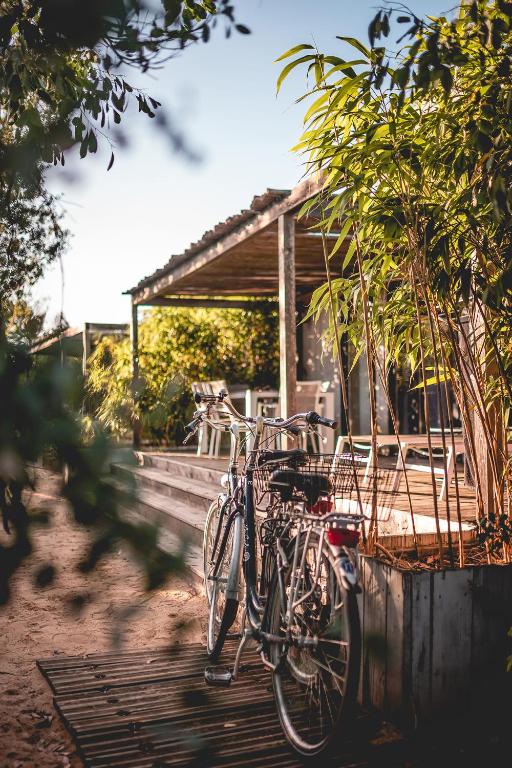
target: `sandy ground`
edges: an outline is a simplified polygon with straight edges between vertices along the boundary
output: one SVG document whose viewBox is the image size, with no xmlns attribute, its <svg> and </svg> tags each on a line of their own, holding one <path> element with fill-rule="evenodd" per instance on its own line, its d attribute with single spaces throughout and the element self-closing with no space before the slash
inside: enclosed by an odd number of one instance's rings
<svg viewBox="0 0 512 768">
<path fill-rule="evenodd" d="M 37 529 L 35 553 L 15 576 L 10 603 L 0 609 L 0 768 L 56 768 L 66 766 L 76 768 L 82 764 L 75 752 L 72 742 L 53 707 L 50 688 L 36 666 L 36 659 L 50 657 L 56 654 L 71 655 L 107 650 L 120 638 L 125 648 L 160 647 L 170 642 L 197 641 L 203 639 L 206 623 L 204 600 L 200 588 L 184 578 L 173 578 L 166 588 L 150 594 L 145 593 L 138 569 L 125 552 L 120 551 L 109 557 L 92 576 L 85 577 L 75 569 L 88 539 L 87 532 L 72 523 L 66 505 L 58 495 L 58 484 L 54 476 L 44 473 L 40 478 L 37 491 L 30 496 L 29 505 L 50 510 L 53 520 L 51 527 Z M 34 587 L 34 573 L 46 563 L 51 563 L 59 570 L 55 584 L 42 589 Z M 70 605 L 70 595 L 88 593 L 90 600 L 79 613 Z M 131 611 L 132 605 L 138 608 L 126 623 L 118 618 Z"/>
</svg>

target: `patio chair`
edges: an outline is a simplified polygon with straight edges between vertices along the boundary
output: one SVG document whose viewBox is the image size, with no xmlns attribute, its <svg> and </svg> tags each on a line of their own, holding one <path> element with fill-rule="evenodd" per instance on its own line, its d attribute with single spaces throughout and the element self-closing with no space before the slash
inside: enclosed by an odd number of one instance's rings
<svg viewBox="0 0 512 768">
<path fill-rule="evenodd" d="M 321 399 L 324 392 L 324 384 L 328 385 L 328 382 L 323 382 L 319 380 L 311 381 L 298 381 L 296 391 L 296 413 L 314 411 L 323 416 L 324 408 L 324 404 Z M 279 401 L 272 398 L 273 402 L 266 402 L 263 400 L 258 403 L 258 409 L 257 414 L 269 418 L 275 418 L 279 416 Z M 302 433 L 299 439 L 302 448 L 307 449 L 308 439 L 309 439 L 313 453 L 321 453 L 321 438 L 319 434 L 315 433 L 310 433 L 306 434 Z M 265 430 L 264 435 L 264 439 L 271 447 L 281 448 L 280 434 L 273 434 L 277 430 Z"/>
<path fill-rule="evenodd" d="M 315 381 L 303 381 L 297 382 L 296 397 L 296 413 L 314 411 L 320 415 L 323 415 L 323 403 L 321 402 L 322 388 L 322 381 L 313 380 Z M 303 433 L 300 440 L 302 448 L 307 449 L 308 439 L 310 440 L 312 449 L 314 453 L 321 453 L 321 438 L 319 434 L 315 433 Z"/>
<path fill-rule="evenodd" d="M 208 428 L 206 424 L 200 426 L 198 433 L 198 443 L 197 454 L 198 456 L 207 454 L 209 458 L 218 458 L 220 454 L 222 432 L 212 429 L 208 436 Z M 214 381 L 192 382 L 192 389 L 193 393 L 208 394 L 217 394 L 223 389 L 228 392 L 227 383 L 223 380 L 212 380 Z M 216 421 L 225 421 L 228 425 L 231 420 L 229 414 L 220 407 L 214 406 L 211 411 L 212 415 Z"/>
</svg>

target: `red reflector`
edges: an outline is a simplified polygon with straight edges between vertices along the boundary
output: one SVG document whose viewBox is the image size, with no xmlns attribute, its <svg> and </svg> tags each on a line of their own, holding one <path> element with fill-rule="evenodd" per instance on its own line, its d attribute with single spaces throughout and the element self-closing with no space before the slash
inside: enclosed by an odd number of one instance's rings
<svg viewBox="0 0 512 768">
<path fill-rule="evenodd" d="M 322 515 L 329 514 L 332 510 L 334 505 L 333 502 L 327 499 L 320 499 L 313 505 L 308 505 L 307 508 L 309 513 Z"/>
<path fill-rule="evenodd" d="M 327 532 L 327 538 L 330 544 L 334 546 L 342 546 L 355 547 L 358 543 L 360 536 L 359 531 L 351 529 L 341 528 L 330 528 Z"/>
</svg>

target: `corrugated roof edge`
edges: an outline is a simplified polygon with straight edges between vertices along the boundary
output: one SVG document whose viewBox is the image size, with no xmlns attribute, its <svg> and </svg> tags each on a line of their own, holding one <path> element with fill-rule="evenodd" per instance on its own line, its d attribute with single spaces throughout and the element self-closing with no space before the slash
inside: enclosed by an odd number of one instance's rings
<svg viewBox="0 0 512 768">
<path fill-rule="evenodd" d="M 214 242 L 230 234 L 240 226 L 256 216 L 274 204 L 286 198 L 291 194 L 291 190 L 280 190 L 268 188 L 263 194 L 254 196 L 249 209 L 243 209 L 237 214 L 226 219 L 205 232 L 200 240 L 193 243 L 181 254 L 172 255 L 164 266 L 144 278 L 134 287 L 124 292 L 128 294 L 132 294 L 162 276 Z"/>
</svg>

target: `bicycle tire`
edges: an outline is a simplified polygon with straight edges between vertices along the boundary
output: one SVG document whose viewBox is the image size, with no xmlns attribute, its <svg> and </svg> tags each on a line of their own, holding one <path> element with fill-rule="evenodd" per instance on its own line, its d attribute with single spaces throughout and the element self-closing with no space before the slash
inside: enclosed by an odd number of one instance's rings
<svg viewBox="0 0 512 768">
<path fill-rule="evenodd" d="M 361 631 L 356 596 L 353 590 L 344 590 L 339 567 L 325 542 L 320 555 L 324 562 L 321 568 L 325 570 L 327 587 L 325 593 L 322 586 L 320 601 L 324 600 L 324 595 L 339 596 L 340 600 L 330 600 L 340 607 L 329 619 L 317 649 L 308 649 L 291 648 L 283 659 L 283 647 L 276 643 L 270 646 L 270 659 L 278 668 L 273 674 L 273 689 L 281 727 L 290 747 L 303 758 L 316 758 L 320 755 L 326 756 L 336 751 L 354 714 L 359 680 L 361 652 Z M 276 569 L 272 582 L 267 616 L 268 630 L 271 634 L 283 634 L 278 575 Z M 323 642 L 329 649 L 339 642 L 339 652 L 346 647 L 346 660 L 335 659 L 325 653 Z M 338 623 L 348 637 L 348 646 L 342 646 L 341 640 L 335 640 L 333 633 Z M 332 678 L 340 692 L 329 698 L 326 692 L 327 680 Z M 290 564 L 284 572 L 285 589 L 289 584 L 292 568 L 290 556 Z M 344 668 L 344 681 L 343 694 L 339 683 L 340 661 Z M 320 603 L 319 615 L 325 622 L 327 606 Z M 301 534 L 299 557 L 304 552 L 305 535 Z M 305 607 L 301 620 L 296 622 L 303 627 L 307 626 Z M 314 533 L 309 539 L 308 547 L 315 544 Z M 337 665 L 335 673 L 327 656 Z M 300 713 L 301 697 L 304 701 L 304 712 Z M 308 611 L 314 614 L 312 606 L 305 602 Z M 305 578 L 304 595 L 307 590 L 307 582 Z M 306 699 L 311 703 L 306 710 Z M 318 599 L 316 593 L 310 600 Z M 317 629 L 322 627 L 319 619 Z M 315 737 L 315 727 L 319 733 Z"/>
<path fill-rule="evenodd" d="M 221 500 L 218 496 L 211 504 L 207 513 L 203 538 L 203 586 L 208 606 L 210 605 L 211 601 L 212 583 L 209 577 L 211 573 L 213 561 L 212 552 L 218 526 L 221 521 L 221 512 L 223 508 Z M 225 515 L 222 516 L 225 520 Z"/>
<path fill-rule="evenodd" d="M 242 521 L 238 514 L 232 522 L 226 545 L 221 557 L 222 561 L 217 568 L 217 580 L 212 582 L 213 586 L 211 596 L 210 609 L 208 615 L 207 642 L 207 653 L 210 660 L 215 661 L 219 658 L 223 648 L 227 634 L 236 619 L 239 603 L 237 598 L 224 596 L 228 582 L 238 582 L 240 567 L 239 558 L 240 528 Z"/>
</svg>

